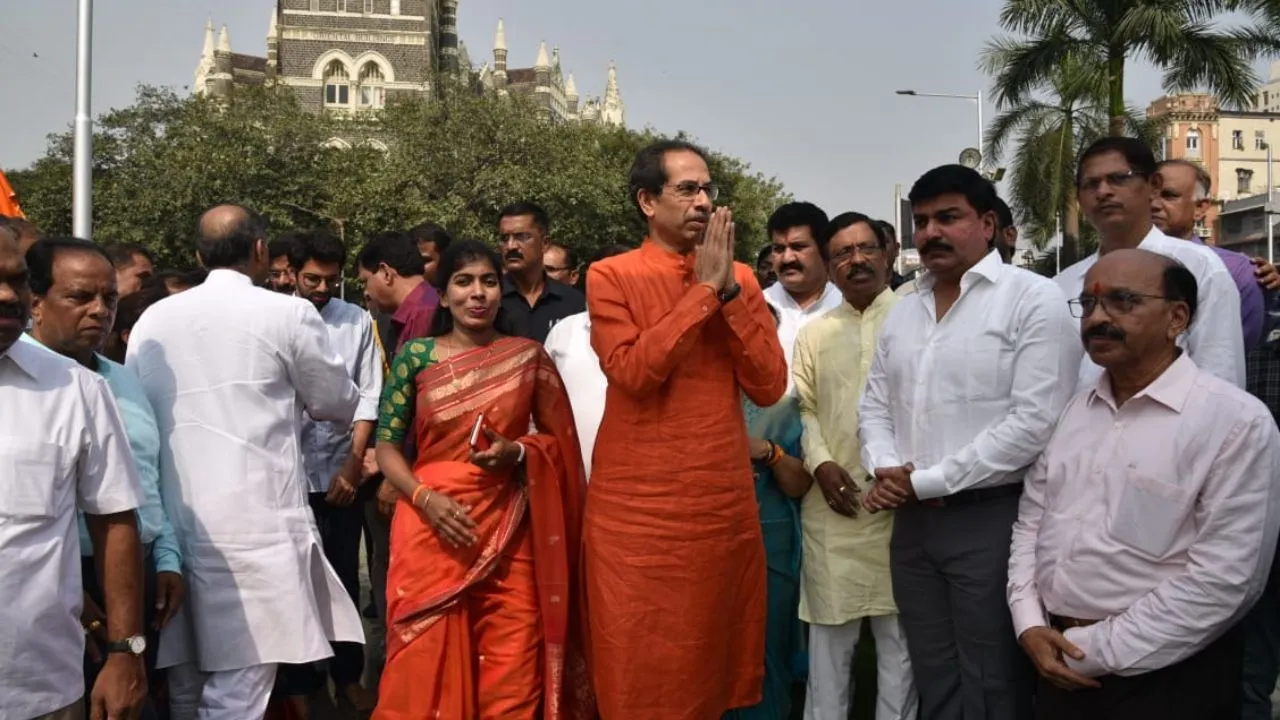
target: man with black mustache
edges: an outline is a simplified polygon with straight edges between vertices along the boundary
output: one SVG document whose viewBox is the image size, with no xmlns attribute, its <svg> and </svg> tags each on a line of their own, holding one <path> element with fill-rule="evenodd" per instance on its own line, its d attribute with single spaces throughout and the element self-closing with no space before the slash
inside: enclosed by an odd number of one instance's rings
<svg viewBox="0 0 1280 720">
<path fill-rule="evenodd" d="M 1099 251 L 1061 271 L 1054 280 L 1068 298 L 1077 298 L 1085 288 L 1084 276 L 1099 258 L 1114 250 L 1140 248 L 1177 260 L 1196 277 L 1202 309 L 1179 342 L 1199 367 L 1242 388 L 1245 382 L 1245 345 L 1240 319 L 1240 297 L 1234 280 L 1221 259 L 1205 246 L 1169 237 L 1152 224 L 1152 202 L 1164 183 L 1151 148 L 1139 139 L 1109 136 L 1094 143 L 1083 152 L 1076 176 L 1078 197 L 1082 211 L 1099 233 Z M 1081 362 L 1077 390 L 1085 390 L 1095 386 L 1102 371 L 1080 348 Z"/>
<path fill-rule="evenodd" d="M 295 249 L 298 243 L 299 234 L 295 232 L 284 232 L 268 243 L 268 250 L 270 266 L 266 287 L 277 292 L 288 295 L 293 295 L 296 291 L 296 279 L 294 271 L 290 264 L 290 255 Z"/>
<path fill-rule="evenodd" d="M 1027 717 L 1031 675 L 1016 645 L 1004 596 L 1010 535 L 1025 470 L 1043 450 L 1060 412 L 1072 395 L 1079 364 L 1079 341 L 1064 297 L 1051 280 L 1003 262 L 991 243 L 997 227 L 994 186 L 971 168 L 948 164 L 923 174 L 910 191 L 915 241 L 925 268 L 915 293 L 903 298 L 883 326 L 860 405 L 861 465 L 876 478 L 861 503 L 871 513 L 896 508 L 890 554 L 893 591 L 905 632 L 924 718 L 980 718 L 1004 720 Z"/>
<path fill-rule="evenodd" d="M 1176 343 L 1201 310 L 1194 275 L 1175 260 L 1145 250 L 1117 249 L 1101 257 L 1084 276 L 1084 290 L 1071 302 L 1090 359 L 1104 370 L 1096 384 L 1080 392 L 1066 408 L 1042 456 L 1028 473 L 1013 534 L 1009 569 L 1008 602 L 1020 643 L 1040 672 L 1036 711 L 1037 720 L 1158 718 L 1194 720 L 1241 717 L 1243 632 L 1237 624 L 1266 585 L 1280 525 L 1280 432 L 1266 406 L 1243 390 L 1201 368 Z"/>
<path fill-rule="evenodd" d="M 383 377 L 370 314 L 361 308 L 336 297 L 344 280 L 346 248 L 339 239 L 324 231 L 297 234 L 289 258 L 299 295 L 316 307 L 327 331 L 332 348 L 338 353 L 361 397 L 352 423 L 319 422 L 305 415 L 300 435 L 310 503 L 319 529 L 323 550 L 353 602 L 359 602 L 359 558 L 365 503 L 357 501 L 357 495 L 368 478 L 363 471 L 363 457 L 373 435 Z M 376 700 L 360 683 L 364 662 L 363 648 L 357 643 L 335 642 L 327 673 L 334 684 L 339 705 L 363 712 L 371 710 Z M 324 679 L 307 664 L 281 667 L 281 680 L 286 694 L 296 697 L 312 695 L 324 685 Z"/>
<path fill-rule="evenodd" d="M 9 232 L 0 232 L 0 469 L 0 557 L 4 558 L 5 581 L 0 584 L 0 628 L 4 635 L 0 664 L 4 692 L 0 692 L 0 716 L 41 720 L 69 720 L 86 717 L 133 717 L 145 698 L 147 686 L 144 666 L 142 549 L 135 510 L 140 504 L 139 480 L 118 408 L 106 380 L 73 360 L 19 339 L 29 319 L 31 299 L 30 274 L 17 240 Z M 104 599 L 105 619 L 82 623 L 82 573 L 76 514 L 83 511 L 95 553 Z M 85 637 L 89 632 L 105 641 L 106 661 L 89 695 L 90 713 L 83 708 Z M 104 274 L 113 285 L 112 271 L 104 260 Z"/>
<path fill-rule="evenodd" d="M 837 307 L 843 302 L 839 289 L 828 280 L 827 268 L 818 247 L 818 237 L 828 223 L 827 214 L 814 204 L 806 202 L 791 202 L 778 207 L 768 220 L 767 227 L 772 246 L 772 263 L 778 282 L 764 289 L 765 300 L 779 312 L 778 335 L 790 369 L 796 338 L 802 327 Z M 789 379 L 789 388 L 794 388 L 794 382 Z"/>
<path fill-rule="evenodd" d="M 544 262 L 544 255 L 549 245 L 549 219 L 545 210 L 532 202 L 517 202 L 501 210 L 499 223 L 500 249 L 504 262 L 504 281 L 502 306 L 513 323 L 518 335 L 543 343 L 553 325 L 565 318 L 586 311 L 585 298 L 582 292 L 548 276 Z"/>
<path fill-rule="evenodd" d="M 816 481 L 802 499 L 801 514 L 803 541 L 799 617 L 809 624 L 809 671 L 806 718 L 846 718 L 853 693 L 849 670 L 864 620 L 868 618 L 875 640 L 878 670 L 878 719 L 887 720 L 915 719 L 918 702 L 903 632 L 893 594 L 889 569 L 889 550 L 894 514 L 859 512 L 859 494 L 870 489 L 860 458 L 857 409 L 879 334 L 899 297 L 887 287 L 889 244 L 880 224 L 865 215 L 851 211 L 834 217 L 819 235 L 818 246 L 844 302 L 799 331 L 793 370 L 804 431 L 802 437 L 803 460 Z"/>
</svg>

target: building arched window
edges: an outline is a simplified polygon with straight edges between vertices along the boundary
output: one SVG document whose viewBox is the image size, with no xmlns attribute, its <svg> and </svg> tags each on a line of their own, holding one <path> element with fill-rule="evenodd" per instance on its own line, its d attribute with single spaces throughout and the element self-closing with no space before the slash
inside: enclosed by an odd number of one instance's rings
<svg viewBox="0 0 1280 720">
<path fill-rule="evenodd" d="M 361 69 L 359 77 L 359 86 L 360 106 L 364 108 L 382 108 L 385 103 L 385 77 L 379 65 L 372 61 L 368 61 Z"/>
<path fill-rule="evenodd" d="M 1199 130 L 1191 129 L 1186 132 L 1186 158 L 1191 159 L 1199 159 L 1201 156 L 1201 134 Z"/>
<path fill-rule="evenodd" d="M 326 65 L 323 75 L 324 81 L 324 105 L 329 106 L 350 106 L 350 77 L 346 67 L 340 60 L 334 59 Z"/>
</svg>

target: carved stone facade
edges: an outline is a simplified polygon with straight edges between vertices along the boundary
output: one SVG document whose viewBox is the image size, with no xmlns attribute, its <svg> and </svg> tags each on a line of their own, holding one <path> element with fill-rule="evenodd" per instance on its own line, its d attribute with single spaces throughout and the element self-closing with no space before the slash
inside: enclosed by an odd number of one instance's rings
<svg viewBox="0 0 1280 720">
<path fill-rule="evenodd" d="M 458 73 L 492 92 L 528 96 L 535 104 L 541 117 L 554 121 L 582 121 L 621 126 L 625 121 L 625 110 L 618 87 L 616 67 L 610 65 L 605 95 L 581 103 L 572 75 L 563 76 L 558 47 L 550 56 L 543 42 L 533 67 L 508 70 L 505 31 L 500 19 L 494 49 L 494 65 L 474 70 L 457 32 L 457 0 L 278 0 L 269 20 L 266 57 L 233 53 L 227 28 L 223 26 L 216 42 L 211 19 L 206 25 L 203 51 L 195 73 L 193 92 L 225 98 L 234 86 L 280 82 L 294 89 L 305 108 L 315 111 L 350 112 L 382 108 L 389 100 L 433 93 L 432 81 L 443 73 Z"/>
</svg>

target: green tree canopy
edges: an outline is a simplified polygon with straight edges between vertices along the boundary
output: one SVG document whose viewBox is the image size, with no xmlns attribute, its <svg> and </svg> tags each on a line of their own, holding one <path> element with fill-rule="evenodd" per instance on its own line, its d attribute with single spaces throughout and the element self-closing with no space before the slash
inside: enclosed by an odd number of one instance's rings
<svg viewBox="0 0 1280 720">
<path fill-rule="evenodd" d="M 455 236 L 494 240 L 499 210 L 511 201 L 528 200 L 544 205 L 552 219 L 551 237 L 585 255 L 606 242 L 637 243 L 645 228 L 627 194 L 626 176 L 636 152 L 658 134 L 584 124 L 542 122 L 523 100 L 452 92 L 444 100 L 398 103 L 377 114 L 352 118 L 304 112 L 288 89 L 238 88 L 229 101 L 177 96 L 172 91 L 142 87 L 133 106 L 104 113 L 97 122 L 94 151 L 94 239 L 137 242 L 153 250 L 165 266 L 186 267 L 194 262 L 192 237 L 201 212 L 226 201 L 255 208 L 265 216 L 274 231 L 325 226 L 340 229 L 354 250 L 373 232 L 405 228 L 428 220 L 446 226 Z M 721 203 L 733 207 L 738 229 L 738 255 L 745 260 L 767 242 L 765 226 L 769 213 L 787 198 L 779 182 L 755 172 L 742 160 L 711 151 L 711 172 L 722 189 Z M 28 169 L 9 174 L 27 215 L 47 233 L 68 234 L 71 229 L 71 138 L 69 133 L 51 137 L 48 152 Z"/>
</svg>

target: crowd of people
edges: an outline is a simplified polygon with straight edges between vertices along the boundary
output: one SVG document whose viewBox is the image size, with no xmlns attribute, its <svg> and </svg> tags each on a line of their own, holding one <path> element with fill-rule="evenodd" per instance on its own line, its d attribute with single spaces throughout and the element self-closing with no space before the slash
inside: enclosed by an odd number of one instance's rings
<svg viewBox="0 0 1280 720">
<path fill-rule="evenodd" d="M 315 698 L 378 720 L 498 718 L 752 720 L 844 720 L 855 692 L 853 659 L 865 628 L 875 637 L 876 719 L 1267 718 L 1280 666 L 1280 573 L 1273 571 L 1280 520 L 1280 360 L 1269 311 L 1280 277 L 1269 263 L 1206 245 L 1194 234 L 1211 201 L 1209 178 L 1197 164 L 1158 161 L 1139 140 L 1106 137 L 1082 153 L 1076 179 L 1081 210 L 1099 234 L 1099 250 L 1050 279 L 1011 265 L 1018 229 L 993 185 L 972 169 L 948 164 L 921 175 L 909 193 L 921 273 L 900 276 L 895 226 L 856 211 L 828 215 L 812 203 L 790 202 L 774 211 L 754 269 L 736 262 L 735 224 L 698 146 L 658 141 L 635 158 L 628 191 L 648 230 L 639 248 L 606 244 L 585 263 L 554 239 L 549 214 L 530 201 L 502 209 L 495 247 L 430 224 L 369 236 L 355 255 L 325 230 L 270 235 L 261 216 L 237 204 L 209 208 L 196 227 L 197 272 L 161 272 L 145 248 L 45 235 L 20 218 L 0 218 L 0 541 L 7 567 L 0 589 L 0 718 L 307 718 Z M 363 307 L 342 298 L 347 277 L 363 286 Z M 362 552 L 373 594 L 360 616 Z"/>
</svg>

